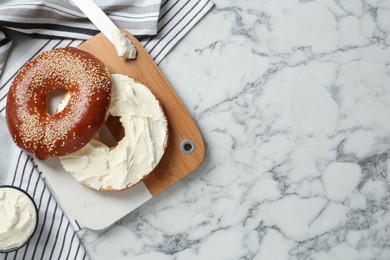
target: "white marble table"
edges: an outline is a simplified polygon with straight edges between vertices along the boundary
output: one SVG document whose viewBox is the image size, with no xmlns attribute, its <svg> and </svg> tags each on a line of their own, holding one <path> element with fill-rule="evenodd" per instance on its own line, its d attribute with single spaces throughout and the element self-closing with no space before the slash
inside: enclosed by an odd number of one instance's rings
<svg viewBox="0 0 390 260">
<path fill-rule="evenodd" d="M 341 1 L 234 1 L 218 0 L 214 9 L 188 35 L 161 64 L 162 70 L 198 124 L 203 134 L 207 149 L 205 161 L 199 169 L 110 228 L 98 232 L 86 230 L 79 233 L 92 259 L 390 259 L 390 0 Z M 4 122 L 0 121 L 2 148 L 0 158 L 4 163 L 8 157 Z M 0 182 L 5 174 L 2 167 Z"/>
</svg>

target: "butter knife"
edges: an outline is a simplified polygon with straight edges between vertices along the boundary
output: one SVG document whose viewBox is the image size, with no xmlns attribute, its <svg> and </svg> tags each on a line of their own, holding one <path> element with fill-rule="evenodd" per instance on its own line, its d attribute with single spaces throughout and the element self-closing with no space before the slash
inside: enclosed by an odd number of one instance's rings
<svg viewBox="0 0 390 260">
<path fill-rule="evenodd" d="M 117 26 L 113 22 L 93 0 L 71 0 L 88 18 L 106 37 L 115 47 L 117 51 L 119 56 L 126 59 L 132 59 L 136 58 L 136 54 L 137 52 L 135 47 L 123 32 L 121 32 Z"/>
</svg>

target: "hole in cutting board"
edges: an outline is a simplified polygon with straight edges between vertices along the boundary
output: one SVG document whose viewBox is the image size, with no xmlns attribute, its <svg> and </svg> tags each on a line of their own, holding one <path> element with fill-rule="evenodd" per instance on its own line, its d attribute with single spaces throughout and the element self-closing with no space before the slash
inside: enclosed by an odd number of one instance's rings
<svg viewBox="0 0 390 260">
<path fill-rule="evenodd" d="M 59 107 L 61 101 L 67 92 L 68 91 L 64 88 L 58 88 L 51 91 L 46 94 L 46 110 L 48 114 L 52 115 L 56 114 L 58 108 L 60 112 L 66 105 L 67 101 L 66 102 L 63 106 L 62 109 L 60 108 Z"/>
<path fill-rule="evenodd" d="M 191 150 L 192 150 L 192 145 L 189 143 L 185 143 L 183 147 L 186 152 L 187 152 Z"/>
<path fill-rule="evenodd" d="M 180 148 L 183 153 L 187 154 L 191 154 L 195 151 L 196 147 L 195 143 L 194 142 L 194 141 L 187 139 L 181 142 Z"/>
</svg>

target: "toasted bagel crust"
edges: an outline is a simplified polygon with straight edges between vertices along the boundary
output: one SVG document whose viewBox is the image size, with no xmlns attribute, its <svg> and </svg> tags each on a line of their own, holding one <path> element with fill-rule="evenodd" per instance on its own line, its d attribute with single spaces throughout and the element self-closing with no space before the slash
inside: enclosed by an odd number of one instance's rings
<svg viewBox="0 0 390 260">
<path fill-rule="evenodd" d="M 72 47 L 59 48 L 44 52 L 29 62 L 18 72 L 9 90 L 6 107 L 6 116 L 8 127 L 13 139 L 18 146 L 39 159 L 44 160 L 51 156 L 63 156 L 78 150 L 88 143 L 104 124 L 109 106 L 112 85 L 111 76 L 104 64 L 91 54 Z M 49 92 L 61 88 L 65 89 L 70 98 L 63 110 L 51 115 L 47 111 L 46 97 Z"/>
</svg>

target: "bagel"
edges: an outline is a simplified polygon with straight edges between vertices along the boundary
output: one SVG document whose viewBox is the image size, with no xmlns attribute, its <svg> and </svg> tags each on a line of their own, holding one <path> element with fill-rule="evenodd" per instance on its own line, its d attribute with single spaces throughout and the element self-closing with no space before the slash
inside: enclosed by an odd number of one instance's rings
<svg viewBox="0 0 390 260">
<path fill-rule="evenodd" d="M 110 147 L 96 138 L 92 139 L 86 146 L 74 153 L 59 158 L 61 163 L 65 170 L 71 174 L 77 181 L 91 188 L 101 191 L 119 191 L 132 187 L 148 175 L 157 165 L 160 161 L 166 149 L 168 140 L 168 122 L 160 103 L 149 89 L 144 85 L 125 75 L 117 74 L 113 74 L 112 77 L 113 82 L 112 99 L 108 112 L 109 116 L 118 117 L 124 129 L 124 136 L 115 147 Z"/>
<path fill-rule="evenodd" d="M 26 64 L 17 74 L 9 90 L 6 107 L 6 119 L 9 131 L 14 141 L 18 146 L 39 159 L 44 160 L 51 156 L 63 156 L 79 150 L 89 142 L 101 129 L 105 121 L 110 102 L 112 83 L 110 74 L 104 64 L 91 54 L 72 47 L 59 48 L 44 52 Z M 66 106 L 52 116 L 47 111 L 46 97 L 50 91 L 61 88 L 66 90 L 67 102 Z"/>
</svg>

